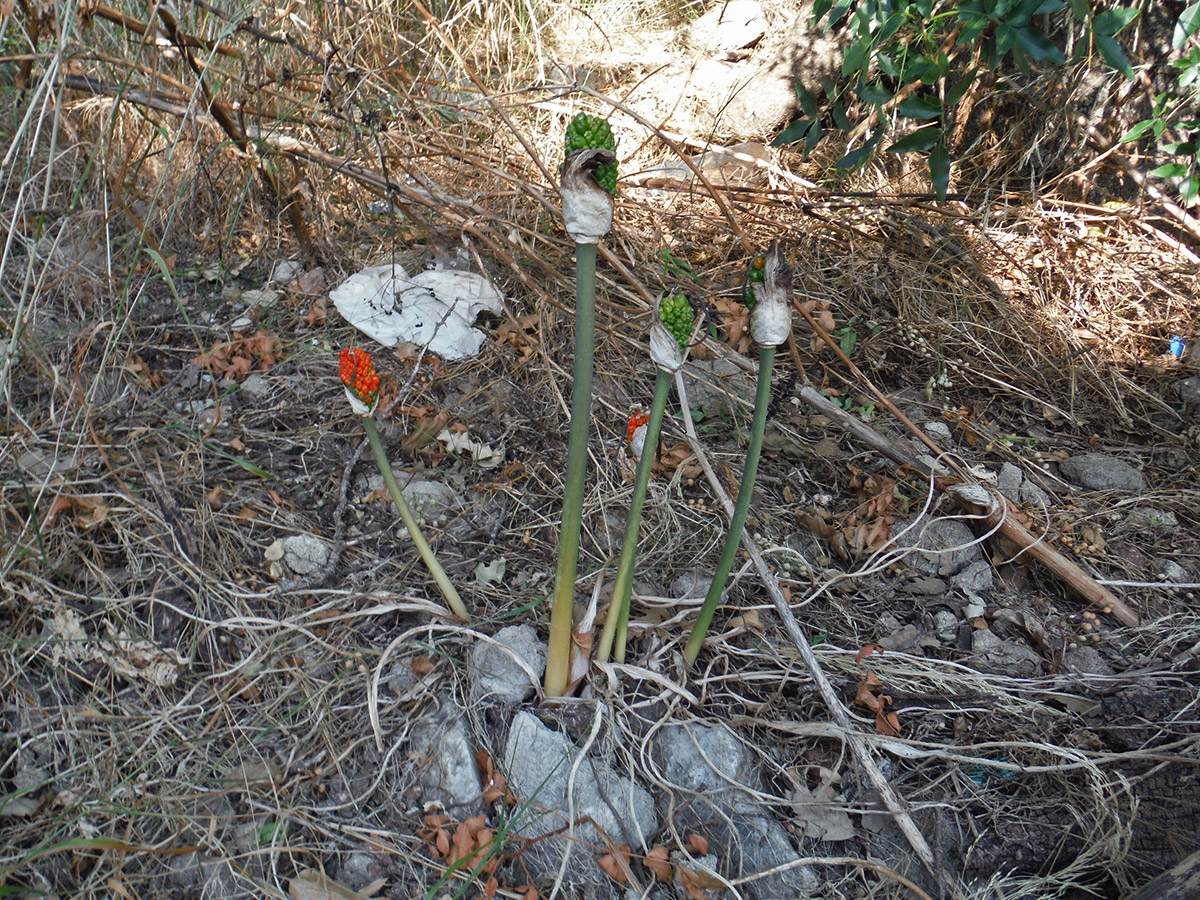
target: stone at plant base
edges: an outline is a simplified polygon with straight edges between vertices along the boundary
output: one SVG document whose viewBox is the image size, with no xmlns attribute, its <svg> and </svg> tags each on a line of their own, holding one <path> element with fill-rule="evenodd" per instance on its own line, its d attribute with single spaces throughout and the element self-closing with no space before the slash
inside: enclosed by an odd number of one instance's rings
<svg viewBox="0 0 1200 900">
<path fill-rule="evenodd" d="M 439 696 L 436 706 L 423 714 L 413 723 L 408 758 L 418 760 L 419 769 L 416 781 L 422 804 L 438 804 L 452 817 L 465 819 L 476 813 L 482 805 L 482 785 L 469 728 L 453 697 Z"/>
<path fill-rule="evenodd" d="M 511 834 L 532 838 L 561 830 L 561 836 L 536 842 L 522 857 L 526 864 L 552 879 L 558 871 L 564 853 L 571 852 L 565 874 L 568 884 L 599 886 L 610 882 L 597 863 L 607 838 L 614 844 L 627 843 L 637 854 L 649 848 L 649 839 L 659 827 L 652 796 L 635 781 L 615 773 L 595 752 L 575 766 L 579 750 L 564 734 L 549 728 L 530 712 L 521 711 L 515 717 L 507 739 L 503 764 L 509 787 L 522 802 L 511 823 Z M 599 896 L 593 890 L 580 896 Z M 604 832 L 606 839 L 602 839 L 596 827 Z M 601 707 L 594 714 L 604 714 Z"/>
<path fill-rule="evenodd" d="M 927 575 L 950 576 L 962 570 L 969 564 L 980 558 L 981 554 L 977 539 L 969 527 L 962 520 L 948 519 L 919 522 L 916 527 L 896 539 L 897 546 L 904 548 L 919 548 L 904 557 L 904 562 L 915 571 Z M 911 523 L 901 522 L 893 528 L 893 534 L 899 534 Z"/>
<path fill-rule="evenodd" d="M 799 859 L 786 833 L 752 793 L 763 786 L 751 751 L 728 728 L 681 722 L 658 729 L 651 740 L 651 754 L 662 775 L 662 780 L 673 787 L 660 800 L 664 816 L 670 815 L 677 829 L 692 829 L 708 838 L 727 878 L 763 872 Z M 817 887 L 816 874 L 808 867 L 798 867 L 745 883 L 742 889 L 744 897 L 762 900 L 794 896 Z"/>
<path fill-rule="evenodd" d="M 944 449 L 951 448 L 954 444 L 952 433 L 947 423 L 940 420 L 935 420 L 925 423 L 922 427 L 925 433 L 936 443 Z"/>
<path fill-rule="evenodd" d="M 1109 455 L 1100 453 L 1091 453 L 1064 460 L 1059 463 L 1059 470 L 1066 479 L 1091 490 L 1104 491 L 1110 490 L 1141 491 L 1146 487 L 1145 479 L 1141 472 L 1129 464 Z"/>
<path fill-rule="evenodd" d="M 1164 582 L 1179 584 L 1188 583 L 1193 580 L 1187 570 L 1169 558 L 1159 558 L 1151 561 L 1150 568 L 1155 577 Z"/>
<path fill-rule="evenodd" d="M 325 565 L 329 558 L 330 550 L 327 545 L 314 536 L 301 534 L 287 537 L 283 541 L 284 559 L 290 569 L 297 574 L 302 575 L 310 574 Z"/>
<path fill-rule="evenodd" d="M 474 699 L 516 705 L 532 696 L 545 671 L 546 648 L 532 625 L 514 625 L 502 629 L 494 635 L 494 642 L 481 641 L 472 648 L 470 675 L 472 682 L 472 695 Z M 518 662 L 518 658 L 525 663 L 532 675 Z"/>
</svg>

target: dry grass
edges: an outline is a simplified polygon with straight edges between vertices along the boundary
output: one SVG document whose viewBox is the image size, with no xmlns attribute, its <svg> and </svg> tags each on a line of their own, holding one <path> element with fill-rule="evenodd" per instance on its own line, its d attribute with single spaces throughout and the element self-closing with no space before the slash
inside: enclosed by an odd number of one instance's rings
<svg viewBox="0 0 1200 900">
<path fill-rule="evenodd" d="M 105 7 L 37 35 L 29 78 L 3 84 L 10 141 L 0 182 L 5 228 L 0 270 L 0 387 L 6 404 L 0 460 L 0 890 L 76 896 L 285 896 L 294 873 L 368 856 L 397 898 L 430 891 L 444 871 L 417 835 L 422 813 L 407 748 L 415 714 L 465 693 L 467 648 L 512 621 L 546 626 L 565 442 L 572 265 L 553 186 L 565 121 L 580 108 L 611 115 L 628 172 L 671 158 L 680 144 L 624 109 L 621 64 L 606 73 L 608 93 L 543 86 L 539 74 L 564 51 L 636 59 L 637 48 L 613 45 L 627 21 L 665 32 L 695 10 L 610 4 L 583 7 L 519 1 L 421 8 L 296 7 L 237 20 L 192 4 L 173 44 L 164 20 L 149 37 Z M 648 306 L 661 290 L 685 288 L 707 303 L 738 297 L 747 255 L 779 235 L 790 245 L 802 292 L 858 332 L 854 361 L 904 407 L 948 420 L 968 462 L 1017 460 L 1042 481 L 1052 503 L 1034 522 L 1054 542 L 1098 526 L 1122 552 L 1077 551 L 1100 578 L 1153 583 L 1152 558 L 1197 566 L 1197 450 L 1167 385 L 1182 373 L 1160 357 L 1171 334 L 1200 335 L 1197 246 L 1173 219 L 1103 187 L 1095 157 L 1074 158 L 1066 100 L 1044 88 L 1056 112 L 1021 124 L 1041 131 L 1014 144 L 999 127 L 982 131 L 950 204 L 932 201 L 921 169 L 883 163 L 833 190 L 797 186 L 829 173 L 783 150 L 767 177 L 732 193 L 624 187 L 614 233 L 602 249 L 594 470 L 584 515 L 583 588 L 617 553 L 629 488 L 617 462 L 628 407 L 646 398 L 653 374 L 641 350 Z M 1062 666 L 1073 606 L 1042 573 L 1011 567 L 1007 635 L 1042 654 L 1049 674 L 1028 678 L 983 672 L 952 644 L 907 645 L 871 661 L 902 713 L 904 737 L 883 737 L 858 706 L 855 723 L 968 896 L 1016 898 L 1126 889 L 1164 862 L 1141 828 L 1154 777 L 1194 778 L 1198 750 L 1194 699 L 1140 725 L 1151 733 L 1118 747 L 1104 737 L 1115 719 L 1095 704 L 1132 689 L 1194 694 L 1200 627 L 1191 593 L 1130 587 L 1144 626 L 1100 629 L 1125 667 L 1108 676 L 1083 676 Z M 677 656 L 696 604 L 664 598 L 671 578 L 712 557 L 723 531 L 719 500 L 700 478 L 662 477 L 650 487 L 632 632 L 639 670 L 594 686 L 609 727 L 592 749 L 652 785 L 664 786 L 645 750 L 645 717 L 729 723 L 755 748 L 769 777 L 760 803 L 787 820 L 789 788 L 822 767 L 839 774 L 842 801 L 856 816 L 880 808 L 749 567 L 732 588 L 735 603 L 762 621 L 716 633 L 697 673 L 685 677 Z M 308 319 L 318 300 L 292 293 L 258 313 L 239 306 L 238 291 L 264 284 L 277 258 L 322 263 L 329 281 L 393 254 L 414 265 L 454 257 L 500 281 L 511 301 L 480 358 L 442 367 L 388 357 L 381 363 L 396 403 L 381 427 L 393 446 L 416 428 L 412 407 L 431 406 L 508 451 L 509 465 L 488 473 L 422 448 L 409 457 L 457 486 L 468 508 L 441 527 L 437 546 L 479 618 L 472 628 L 444 624 L 418 561 L 397 544 L 389 511 L 364 499 L 362 446 L 342 408 L 332 358 L 356 333 L 335 317 Z M 852 482 L 877 460 L 781 395 L 775 445 L 751 519 L 831 682 L 849 702 L 859 678 L 858 649 L 889 635 L 888 620 L 932 634 L 931 612 L 906 593 L 902 559 L 863 554 L 844 561 L 796 522 L 800 507 L 843 522 L 863 501 Z M 1178 528 L 1120 532 L 1128 500 L 1074 495 L 1052 476 L 1055 454 L 1095 445 L 1138 459 L 1154 485 L 1139 501 L 1176 516 Z M 194 363 L 248 313 L 278 340 L 264 395 L 209 376 Z M 900 881 L 846 859 L 841 846 L 803 844 L 823 873 L 823 896 L 904 896 Z M 263 552 L 280 537 L 318 533 L 335 552 L 317 574 L 273 582 Z M 865 388 L 799 325 L 794 357 L 814 384 L 867 404 Z M 719 477 L 737 483 L 737 413 L 703 422 L 700 437 Z M 475 562 L 505 556 L 511 578 L 503 588 L 472 585 Z M 996 850 L 1020 842 L 1062 850 L 1047 866 Z M 471 709 L 480 749 L 502 758 L 495 722 Z M 923 478 L 892 473 L 915 512 L 928 496 Z M 506 863 L 508 897 L 524 884 L 520 857 Z M 1189 849 L 1188 819 L 1158 845 Z M 695 283 L 665 264 L 664 250 L 699 275 Z M 707 354 L 739 359 L 718 333 Z M 432 674 L 412 676 L 418 656 L 436 661 Z M 874 424 L 898 442 L 903 430 L 881 418 Z M 904 844 L 890 824 L 873 840 Z M 1046 797 L 1071 815 L 1047 818 Z M 813 454 L 823 436 L 841 450 Z"/>
</svg>

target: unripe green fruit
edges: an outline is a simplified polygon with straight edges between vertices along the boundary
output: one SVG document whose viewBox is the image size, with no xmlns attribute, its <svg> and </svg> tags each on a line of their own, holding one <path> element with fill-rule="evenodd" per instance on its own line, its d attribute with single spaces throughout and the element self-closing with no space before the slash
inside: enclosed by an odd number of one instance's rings
<svg viewBox="0 0 1200 900">
<path fill-rule="evenodd" d="M 690 304 L 685 296 L 680 294 L 664 298 L 659 308 L 659 315 L 668 330 L 679 344 L 681 349 L 686 349 L 691 336 L 693 325 L 693 312 Z"/>
<path fill-rule="evenodd" d="M 579 112 L 567 127 L 565 139 L 565 155 L 581 149 L 605 149 L 616 152 L 616 141 L 608 122 L 601 118 Z M 616 162 L 602 164 L 596 171 L 596 181 L 611 194 L 615 194 L 618 171 Z"/>
</svg>

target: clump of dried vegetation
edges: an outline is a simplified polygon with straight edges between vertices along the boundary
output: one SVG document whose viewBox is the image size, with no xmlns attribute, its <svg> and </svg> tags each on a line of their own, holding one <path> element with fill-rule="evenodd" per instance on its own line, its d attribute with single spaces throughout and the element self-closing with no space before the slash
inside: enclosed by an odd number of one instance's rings
<svg viewBox="0 0 1200 900">
<path fill-rule="evenodd" d="M 220 8 L 207 4 L 40 6 L 21 0 L 3 19 L 0 305 L 0 705 L 0 892 L 69 896 L 345 896 L 322 878 L 365 856 L 390 897 L 449 889 L 448 867 L 495 858 L 475 889 L 533 898 L 517 839 L 492 821 L 450 821 L 415 804 L 407 743 L 413 715 L 464 685 L 463 657 L 475 636 L 518 621 L 546 630 L 566 437 L 573 245 L 560 226 L 555 185 L 565 123 L 580 108 L 612 119 L 626 172 L 702 147 L 707 136 L 664 133 L 619 102 L 631 72 L 609 71 L 607 91 L 545 83 L 553 25 L 607 47 L 601 22 L 665 29 L 692 12 L 645 5 L 518 2 Z M 793 788 L 837 783 L 855 821 L 872 814 L 864 752 L 907 802 L 949 890 L 980 897 L 1040 897 L 1125 890 L 1196 849 L 1198 739 L 1195 697 L 1200 624 L 1192 594 L 1147 586 L 1152 559 L 1200 562 L 1196 443 L 1168 385 L 1183 373 L 1161 357 L 1172 335 L 1199 335 L 1197 229 L 1143 196 L 1116 157 L 1078 138 L 1074 96 L 1031 75 L 1024 96 L 1052 97 L 1035 116 L 1003 117 L 1011 93 L 977 98 L 976 123 L 995 117 L 941 205 L 920 168 L 886 159 L 833 181 L 826 149 L 807 160 L 782 149 L 764 179 L 721 190 L 621 188 L 614 231 L 600 248 L 593 456 L 580 561 L 584 589 L 617 554 L 630 472 L 619 451 L 630 406 L 647 402 L 655 375 L 641 347 L 659 293 L 687 290 L 712 317 L 701 356 L 737 364 L 746 263 L 776 238 L 787 245 L 805 315 L 779 356 L 776 396 L 751 523 L 768 575 L 742 570 L 692 676 L 677 661 L 699 602 L 660 598 L 673 577 L 716 555 L 726 526 L 692 449 L 729 490 L 736 485 L 748 406 L 735 387 L 725 414 L 668 422 L 642 535 L 629 657 L 656 680 L 598 678 L 595 689 L 631 745 L 650 692 L 658 716 L 728 722 L 760 745 L 774 786 L 763 804 L 786 820 Z M 397 540 L 387 498 L 361 481 L 365 448 L 345 419 L 335 355 L 355 334 L 326 304 L 323 285 L 393 254 L 407 263 L 450 261 L 490 274 L 511 300 L 480 357 L 451 365 L 403 351 L 380 361 L 384 439 L 414 467 L 438 470 L 464 495 L 463 509 L 427 524 L 475 624 L 451 624 L 419 559 Z M 1097 578 L 1117 581 L 1138 625 L 1084 612 L 1053 575 L 1004 544 L 987 544 L 1009 588 L 963 631 L 966 644 L 929 642 L 936 599 L 910 591 L 891 533 L 932 497 L 920 471 L 889 466 L 799 392 L 805 385 L 916 453 L 872 389 L 949 426 L 967 469 L 982 459 L 1042 473 L 1050 505 L 1020 512 L 1028 529 Z M 1152 487 L 1136 499 L 1177 523 L 1120 532 L 1132 499 L 1074 495 L 1050 476 L 1056 458 L 1094 446 L 1139 460 Z M 907 896 L 913 882 L 828 844 L 808 843 L 826 897 Z M 1043 657 L 1040 673 L 984 672 L 969 661 L 970 629 L 986 624 Z M 273 570 L 275 541 L 315 533 L 333 552 L 309 574 Z M 435 437 L 446 427 L 506 450 L 505 463 L 486 469 L 449 453 Z M 1066 652 L 1100 634 L 1122 664 L 1103 677 L 1071 671 Z M 281 259 L 300 259 L 305 278 L 260 294 Z M 503 795 L 499 744 L 481 747 L 481 767 Z M 476 563 L 506 558 L 504 584 L 474 578 Z M 654 785 L 629 745 L 620 763 Z M 863 653 L 908 625 L 913 639 Z M 885 830 L 877 840 L 913 844 L 911 832 Z M 470 709 L 483 744 L 494 723 Z M 943 832 L 962 835 L 946 857 Z"/>
</svg>

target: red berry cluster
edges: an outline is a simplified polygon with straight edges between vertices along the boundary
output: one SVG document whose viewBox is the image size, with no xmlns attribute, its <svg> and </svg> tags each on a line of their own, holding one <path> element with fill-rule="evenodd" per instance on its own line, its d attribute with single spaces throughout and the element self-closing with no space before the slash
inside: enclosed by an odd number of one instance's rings
<svg viewBox="0 0 1200 900">
<path fill-rule="evenodd" d="M 650 418 L 650 414 L 640 410 L 633 413 L 628 420 L 627 431 L 627 443 L 631 443 L 637 430 L 648 422 Z"/>
<path fill-rule="evenodd" d="M 339 374 L 341 382 L 352 390 L 358 398 L 369 404 L 374 401 L 380 386 L 380 378 L 373 368 L 371 355 L 360 348 L 341 350 L 339 361 Z"/>
</svg>

